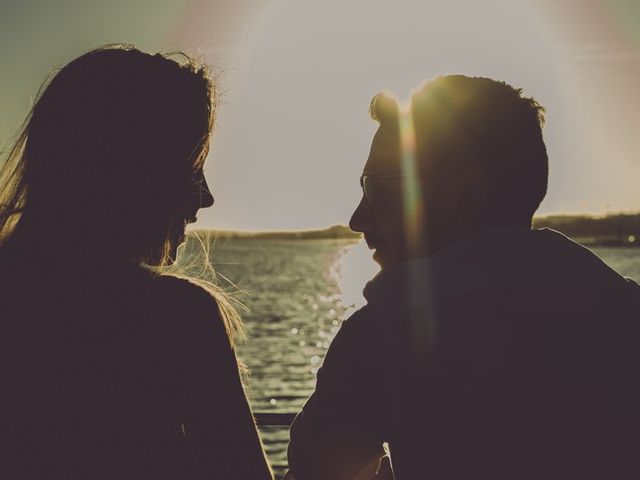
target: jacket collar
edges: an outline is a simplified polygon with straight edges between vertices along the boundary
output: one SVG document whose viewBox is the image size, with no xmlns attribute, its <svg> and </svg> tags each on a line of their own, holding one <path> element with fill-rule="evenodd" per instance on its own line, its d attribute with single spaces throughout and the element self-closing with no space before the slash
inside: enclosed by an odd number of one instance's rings
<svg viewBox="0 0 640 480">
<path fill-rule="evenodd" d="M 593 277 L 593 265 L 599 264 L 605 267 L 601 272 L 609 270 L 611 274 L 618 276 L 613 270 L 609 269 L 589 250 L 577 244 L 558 232 L 549 229 L 531 230 L 516 226 L 508 226 L 487 230 L 448 246 L 431 256 L 412 259 L 382 270 L 364 287 L 363 295 L 370 304 L 403 302 L 410 308 L 472 292 L 510 287 L 516 285 L 549 285 L 565 282 L 581 271 L 589 272 L 588 276 Z"/>
</svg>

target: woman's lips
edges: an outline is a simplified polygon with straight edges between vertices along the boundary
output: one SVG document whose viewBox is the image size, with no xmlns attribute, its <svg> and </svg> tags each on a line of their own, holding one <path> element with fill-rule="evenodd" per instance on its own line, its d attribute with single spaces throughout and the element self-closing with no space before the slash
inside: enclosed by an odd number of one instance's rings
<svg viewBox="0 0 640 480">
<path fill-rule="evenodd" d="M 386 263 L 387 253 L 388 253 L 387 244 L 384 239 L 376 236 L 369 236 L 365 235 L 365 241 L 369 249 L 373 250 L 373 254 L 372 256 L 373 260 L 380 264 Z"/>
<path fill-rule="evenodd" d="M 381 241 L 380 240 L 380 239 L 370 236 L 365 235 L 365 241 L 369 249 L 373 250 L 378 249 L 385 243 Z"/>
</svg>

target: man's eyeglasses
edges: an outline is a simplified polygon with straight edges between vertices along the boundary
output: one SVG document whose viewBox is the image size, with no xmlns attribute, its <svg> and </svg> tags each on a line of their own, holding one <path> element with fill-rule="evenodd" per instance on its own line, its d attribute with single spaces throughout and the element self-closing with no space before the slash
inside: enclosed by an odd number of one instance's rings
<svg viewBox="0 0 640 480">
<path fill-rule="evenodd" d="M 411 176 L 418 178 L 419 177 L 424 177 L 425 174 L 394 173 L 386 174 L 378 174 L 366 172 L 363 172 L 360 178 L 360 185 L 363 191 L 363 195 L 371 207 L 379 209 L 384 198 L 380 191 L 383 189 L 383 185 L 395 180 L 402 179 Z"/>
</svg>

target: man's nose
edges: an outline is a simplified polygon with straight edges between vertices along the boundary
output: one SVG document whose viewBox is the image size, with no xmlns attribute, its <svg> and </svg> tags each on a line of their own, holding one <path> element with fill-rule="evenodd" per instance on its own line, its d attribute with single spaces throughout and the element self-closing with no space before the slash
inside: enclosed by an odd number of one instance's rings
<svg viewBox="0 0 640 480">
<path fill-rule="evenodd" d="M 349 224 L 350 229 L 356 232 L 365 233 L 374 229 L 375 225 L 375 220 L 369 204 L 363 196 L 351 217 Z"/>
</svg>

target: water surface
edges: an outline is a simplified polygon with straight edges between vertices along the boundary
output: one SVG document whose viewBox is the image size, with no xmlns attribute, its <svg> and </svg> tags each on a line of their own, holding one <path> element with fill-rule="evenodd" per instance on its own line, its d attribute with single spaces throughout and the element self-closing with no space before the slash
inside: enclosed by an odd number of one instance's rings
<svg viewBox="0 0 640 480">
<path fill-rule="evenodd" d="M 343 320 L 365 303 L 361 293 L 363 285 L 378 271 L 364 242 L 348 240 L 275 240 L 229 239 L 219 240 L 212 245 L 211 256 L 217 272 L 236 286 L 238 299 L 242 300 L 247 309 L 241 312 L 248 331 L 249 341 L 239 348 L 239 355 L 251 371 L 247 392 L 255 412 L 298 412 L 314 388 L 316 372 L 321 364 L 325 352 Z M 640 248 L 593 248 L 594 252 L 624 275 L 640 280 Z M 286 462 L 287 429 L 266 427 L 263 431 L 263 438 L 269 455 L 280 473 Z"/>
</svg>

